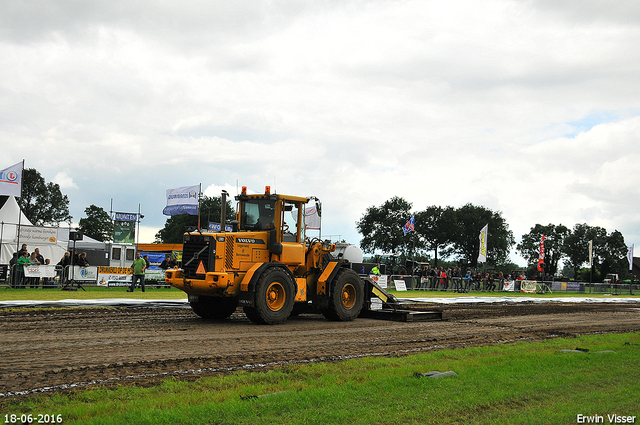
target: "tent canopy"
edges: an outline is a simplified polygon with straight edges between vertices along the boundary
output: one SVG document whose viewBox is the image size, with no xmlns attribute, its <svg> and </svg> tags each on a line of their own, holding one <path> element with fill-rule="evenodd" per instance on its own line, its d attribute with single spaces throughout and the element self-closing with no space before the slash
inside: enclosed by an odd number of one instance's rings
<svg viewBox="0 0 640 425">
<path fill-rule="evenodd" d="M 0 237 L 1 241 L 0 258 L 0 263 L 7 264 L 23 243 L 27 243 L 27 249 L 32 253 L 37 247 L 45 259 L 50 259 L 52 264 L 56 264 L 62 257 L 67 249 L 67 242 L 58 238 L 60 228 L 49 228 L 32 226 L 32 224 L 21 210 L 14 196 L 0 196 Z M 18 241 L 18 230 L 22 230 Z M 67 230 L 67 241 L 68 239 L 68 228 Z"/>
</svg>

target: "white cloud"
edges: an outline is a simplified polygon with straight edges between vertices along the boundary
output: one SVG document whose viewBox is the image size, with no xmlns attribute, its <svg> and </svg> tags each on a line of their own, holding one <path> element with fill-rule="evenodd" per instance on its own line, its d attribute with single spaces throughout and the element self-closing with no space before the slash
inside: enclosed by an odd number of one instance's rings
<svg viewBox="0 0 640 425">
<path fill-rule="evenodd" d="M 433 204 L 460 206 L 469 202 L 501 211 L 517 238 L 537 223 L 573 224 L 583 221 L 621 231 L 640 247 L 638 176 L 633 172 L 640 129 L 640 50 L 640 6 L 632 2 L 515 1 L 493 0 L 486 2 L 284 2 L 193 2 L 177 5 L 148 2 L 72 3 L 45 1 L 34 7 L 18 3 L 7 5 L 0 19 L 0 134 L 7 157 L 22 157 L 27 146 L 26 163 L 46 176 L 54 175 L 70 198 L 73 216 L 80 216 L 88 204 L 134 212 L 142 207 L 148 227 L 162 227 L 165 190 L 201 182 L 207 196 L 218 196 L 222 187 L 234 196 L 238 185 L 260 191 L 269 184 L 281 193 L 321 197 L 324 205 L 323 234 L 338 234 L 357 243 L 355 224 L 369 205 L 379 205 L 394 195 L 402 196 L 419 209 Z"/>
<path fill-rule="evenodd" d="M 57 175 L 53 178 L 53 182 L 58 184 L 62 190 L 64 190 L 74 188 L 78 188 L 78 187 L 74 182 L 72 178 L 66 173 L 68 172 L 60 172 L 56 174 Z"/>
</svg>

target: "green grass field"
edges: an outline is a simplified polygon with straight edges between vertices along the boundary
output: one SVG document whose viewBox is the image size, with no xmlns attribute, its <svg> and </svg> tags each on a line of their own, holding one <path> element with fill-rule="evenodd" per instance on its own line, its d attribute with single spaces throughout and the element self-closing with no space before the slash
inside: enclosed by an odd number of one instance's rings
<svg viewBox="0 0 640 425">
<path fill-rule="evenodd" d="M 444 350 L 401 357 L 364 358 L 331 363 L 285 365 L 266 372 L 238 372 L 223 376 L 202 377 L 192 382 L 168 379 L 156 386 L 144 388 L 127 386 L 72 391 L 60 394 L 41 394 L 23 398 L 0 398 L 0 419 L 5 420 L 6 415 L 58 415 L 64 424 L 316 424 L 577 424 L 579 415 L 606 417 L 614 414 L 634 417 L 637 424 L 640 418 L 640 333 L 583 336 L 532 343 L 523 342 L 454 350 Z M 433 379 L 421 376 L 430 371 L 454 371 L 456 376 Z M 578 348 L 590 351 L 564 354 L 560 350 Z"/>
<path fill-rule="evenodd" d="M 59 289 L 28 288 L 24 289 L 13 289 L 5 286 L 0 288 L 0 301 L 30 300 L 49 301 L 68 299 L 94 299 L 117 298 L 154 299 L 186 299 L 186 294 L 178 289 L 171 288 L 147 286 L 147 291 L 143 294 L 138 287 L 134 293 L 126 292 L 127 287 L 105 287 L 85 286 L 86 291 L 79 289 L 75 291 L 63 291 Z M 611 298 L 611 295 L 603 294 L 582 294 L 558 292 L 543 294 L 536 294 L 505 292 L 472 292 L 464 294 L 454 292 L 436 291 L 389 291 L 395 296 L 401 298 L 443 298 L 466 297 L 525 297 L 552 298 L 564 297 L 573 298 L 600 298 L 604 299 Z M 619 297 L 640 299 L 640 294 L 635 295 L 616 295 Z"/>
</svg>

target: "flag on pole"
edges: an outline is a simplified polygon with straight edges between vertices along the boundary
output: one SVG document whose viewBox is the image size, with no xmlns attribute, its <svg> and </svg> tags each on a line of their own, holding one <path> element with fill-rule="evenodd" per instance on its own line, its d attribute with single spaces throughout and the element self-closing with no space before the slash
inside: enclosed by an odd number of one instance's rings
<svg viewBox="0 0 640 425">
<path fill-rule="evenodd" d="M 628 258 L 629 264 L 629 270 L 632 271 L 633 269 L 633 262 L 634 248 L 634 244 L 632 244 L 628 249 L 627 260 Z"/>
<path fill-rule="evenodd" d="M 412 216 L 402 229 L 405 236 L 408 233 L 415 230 L 415 216 Z"/>
<path fill-rule="evenodd" d="M 593 265 L 593 242 L 591 239 L 589 242 L 589 267 L 591 268 Z"/>
<path fill-rule="evenodd" d="M 318 210 L 316 206 L 312 206 L 305 209 L 305 223 L 306 229 L 310 229 L 319 230 L 321 225 L 320 215 L 318 214 Z M 297 217 L 294 218 L 297 219 Z"/>
<path fill-rule="evenodd" d="M 545 235 L 542 235 L 539 250 L 538 271 L 543 271 L 544 269 L 545 252 L 545 248 L 544 243 L 546 238 Z"/>
<path fill-rule="evenodd" d="M 480 262 L 484 263 L 486 262 L 487 250 L 487 240 L 488 228 L 488 224 L 482 228 L 482 229 L 479 236 L 480 244 L 479 254 L 477 262 L 480 263 Z"/>
<path fill-rule="evenodd" d="M 167 205 L 163 210 L 163 214 L 170 216 L 182 214 L 198 215 L 199 205 L 200 185 L 183 187 L 173 189 L 169 189 L 166 191 L 167 199 Z"/>
<path fill-rule="evenodd" d="M 0 195 L 5 195 L 17 197 L 21 197 L 21 183 L 23 168 L 23 162 L 20 162 L 10 167 L 0 171 Z"/>
</svg>

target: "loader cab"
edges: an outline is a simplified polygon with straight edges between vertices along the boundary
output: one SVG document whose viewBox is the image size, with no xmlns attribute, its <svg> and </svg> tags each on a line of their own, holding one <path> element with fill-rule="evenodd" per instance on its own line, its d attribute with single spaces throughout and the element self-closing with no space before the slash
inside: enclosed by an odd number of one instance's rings
<svg viewBox="0 0 640 425">
<path fill-rule="evenodd" d="M 276 261 L 291 265 L 304 264 L 305 233 L 304 218 L 304 208 L 309 198 L 271 194 L 268 186 L 263 194 L 247 194 L 244 186 L 243 192 L 235 198 L 239 202 L 238 211 L 239 230 L 247 232 L 268 232 L 269 250 L 273 256 L 271 261 Z"/>
<path fill-rule="evenodd" d="M 240 229 L 243 230 L 250 231 L 271 230 L 275 228 L 275 223 L 276 205 L 275 200 L 269 199 L 247 199 L 240 202 Z"/>
</svg>

